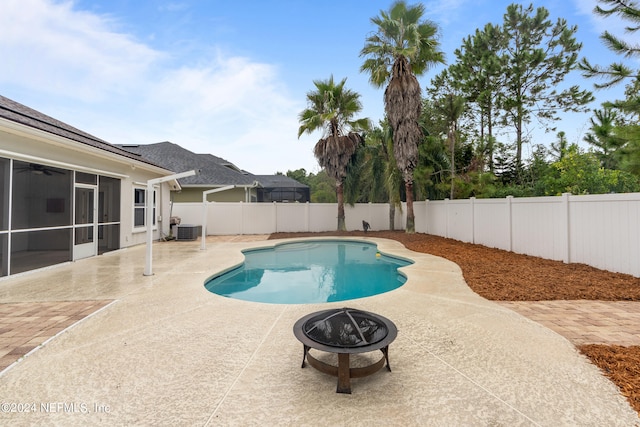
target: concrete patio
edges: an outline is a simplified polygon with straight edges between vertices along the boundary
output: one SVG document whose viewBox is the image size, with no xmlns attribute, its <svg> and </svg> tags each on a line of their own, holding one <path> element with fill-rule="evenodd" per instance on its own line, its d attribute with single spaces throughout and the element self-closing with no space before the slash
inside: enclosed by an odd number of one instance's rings
<svg viewBox="0 0 640 427">
<path fill-rule="evenodd" d="M 383 295 L 334 304 L 284 305 L 254 303 L 224 298 L 207 292 L 202 283 L 212 274 L 242 262 L 241 248 L 274 245 L 263 236 L 231 236 L 227 239 L 210 239 L 204 252 L 197 241 L 154 243 L 154 276 L 143 276 L 145 247 L 136 247 L 0 281 L 0 300 L 4 303 L 47 303 L 76 302 L 92 307 L 94 313 L 54 336 L 4 371 L 0 377 L 0 425 L 151 425 L 155 426 L 322 425 L 533 426 L 631 426 L 640 424 L 640 419 L 614 386 L 563 336 L 507 308 L 479 297 L 468 288 L 457 265 L 441 258 L 409 251 L 396 241 L 369 238 L 384 252 L 413 259 L 416 263 L 403 269 L 409 279 L 403 287 Z M 295 320 L 315 310 L 344 305 L 381 314 L 395 322 L 399 336 L 388 348 L 393 372 L 381 371 L 370 377 L 352 380 L 352 395 L 335 394 L 336 379 L 309 368 L 301 369 L 302 346 L 291 333 Z M 81 314 L 87 307 L 73 306 Z"/>
</svg>

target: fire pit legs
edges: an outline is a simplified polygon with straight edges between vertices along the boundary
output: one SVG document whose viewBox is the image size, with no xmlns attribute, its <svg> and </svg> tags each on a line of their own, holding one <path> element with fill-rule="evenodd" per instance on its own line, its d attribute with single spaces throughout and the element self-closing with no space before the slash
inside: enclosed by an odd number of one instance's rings
<svg viewBox="0 0 640 427">
<path fill-rule="evenodd" d="M 390 373 L 391 371 L 388 354 L 388 346 L 381 349 L 380 349 L 383 354 L 386 361 L 386 362 L 387 369 Z"/>
<path fill-rule="evenodd" d="M 351 394 L 350 373 L 350 355 L 347 353 L 338 353 L 338 380 L 336 392 L 339 393 L 344 393 Z"/>
<path fill-rule="evenodd" d="M 310 346 L 303 345 L 303 357 L 302 368 L 305 368 L 305 359 L 312 367 L 321 372 L 338 378 L 336 393 L 342 393 L 351 394 L 351 387 L 350 378 L 360 378 L 368 376 L 378 371 L 384 366 L 386 361 L 387 370 L 391 372 L 388 356 L 388 346 L 379 350 L 384 354 L 382 358 L 376 362 L 368 366 L 356 368 L 350 368 L 350 353 L 337 353 L 338 357 L 338 366 L 334 366 L 319 360 L 312 356 L 309 352 Z"/>
<path fill-rule="evenodd" d="M 307 356 L 308 352 L 310 348 L 309 346 L 305 345 L 303 345 L 303 356 L 301 368 L 304 368 L 305 366 L 305 360 Z"/>
</svg>

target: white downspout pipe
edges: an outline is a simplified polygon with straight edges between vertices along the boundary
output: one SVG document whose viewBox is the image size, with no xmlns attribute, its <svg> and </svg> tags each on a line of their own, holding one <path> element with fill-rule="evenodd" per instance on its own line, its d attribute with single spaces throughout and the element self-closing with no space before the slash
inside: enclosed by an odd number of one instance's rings
<svg viewBox="0 0 640 427">
<path fill-rule="evenodd" d="M 200 170 L 198 169 L 153 179 L 147 181 L 146 201 L 146 258 L 144 274 L 145 276 L 149 276 L 153 275 L 152 270 L 152 254 L 153 232 L 153 190 L 155 185 L 165 182 L 199 174 L 200 174 Z"/>
</svg>

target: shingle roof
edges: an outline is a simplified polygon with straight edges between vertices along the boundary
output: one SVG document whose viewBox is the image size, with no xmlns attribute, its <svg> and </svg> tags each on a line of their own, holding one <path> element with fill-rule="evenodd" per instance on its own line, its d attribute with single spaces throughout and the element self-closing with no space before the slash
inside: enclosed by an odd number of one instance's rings
<svg viewBox="0 0 640 427">
<path fill-rule="evenodd" d="M 299 182 L 296 180 L 285 175 L 256 175 L 257 180 L 261 183 L 262 187 L 267 188 L 277 188 L 281 187 L 296 188 L 308 188 L 308 186 Z"/>
<path fill-rule="evenodd" d="M 230 162 L 210 154 L 196 154 L 176 144 L 169 142 L 161 142 L 152 144 L 140 145 L 118 145 L 123 149 L 139 155 L 148 160 L 177 173 L 195 169 L 202 170 L 199 175 L 179 179 L 181 186 L 223 186 L 227 185 L 252 186 L 256 180 L 256 176 L 240 170 Z"/>
<path fill-rule="evenodd" d="M 121 156 L 151 164 L 157 167 L 157 165 L 150 162 L 105 141 L 60 121 L 37 111 L 10 99 L 0 95 L 0 117 L 17 123 L 75 141 L 85 145 L 104 150 Z"/>
</svg>

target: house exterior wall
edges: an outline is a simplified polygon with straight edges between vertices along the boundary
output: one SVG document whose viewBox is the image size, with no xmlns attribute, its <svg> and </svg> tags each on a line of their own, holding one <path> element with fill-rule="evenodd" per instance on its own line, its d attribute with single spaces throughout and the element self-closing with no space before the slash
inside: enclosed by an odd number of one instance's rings
<svg viewBox="0 0 640 427">
<path fill-rule="evenodd" d="M 77 150 L 68 149 L 58 145 L 0 131 L 0 150 L 12 152 L 16 154 L 9 157 L 31 161 L 47 164 L 57 165 L 58 162 L 67 164 L 75 170 L 87 171 L 116 177 L 121 179 L 121 232 L 120 237 L 121 247 L 125 247 L 145 243 L 145 232 L 134 231 L 133 220 L 133 191 L 134 185 L 145 185 L 147 180 L 159 177 L 163 175 L 143 169 L 132 160 L 127 163 L 125 158 L 119 162 Z M 158 218 L 163 219 L 169 217 L 170 188 L 164 184 L 160 193 L 159 204 L 160 208 Z M 161 237 L 160 231 L 166 234 L 170 233 L 168 221 L 159 222 L 160 228 L 154 234 L 154 240 Z"/>
<path fill-rule="evenodd" d="M 10 123 L 0 120 L 0 158 L 13 160 L 13 164 L 35 164 L 49 166 L 62 170 L 88 173 L 120 180 L 119 231 L 119 248 L 146 243 L 146 229 L 134 227 L 134 187 L 145 188 L 147 180 L 168 175 L 168 171 L 96 148 L 21 125 Z M 153 234 L 154 240 L 169 234 L 170 196 L 169 184 L 164 183 L 157 187 L 157 227 Z M 24 238 L 14 231 L 15 238 L 11 239 L 12 251 L 20 250 L 19 244 L 25 246 Z M 0 229 L 0 240 L 5 246 L 2 256 L 6 257 L 8 250 L 8 232 L 5 227 L 4 232 Z M 68 212 L 73 208 L 72 204 L 76 194 L 74 190 L 70 201 L 61 196 L 56 198 L 64 204 L 64 209 Z M 27 214 L 22 206 L 12 206 L 15 215 Z M 6 189 L 10 187 L 7 182 L 1 182 Z M 1 177 L 4 181 L 11 176 L 8 172 L 5 177 Z M 71 184 L 73 189 L 78 184 Z M 16 198 L 22 203 L 23 198 Z M 36 246 L 31 245 L 31 251 Z"/>
</svg>

